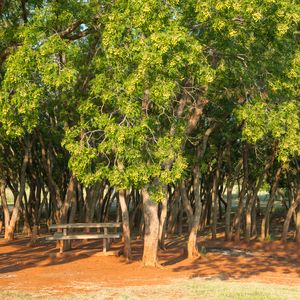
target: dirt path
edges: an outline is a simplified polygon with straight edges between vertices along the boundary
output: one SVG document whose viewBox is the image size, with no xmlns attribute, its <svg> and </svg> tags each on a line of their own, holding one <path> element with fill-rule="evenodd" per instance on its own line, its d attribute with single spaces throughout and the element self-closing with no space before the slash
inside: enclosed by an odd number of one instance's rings
<svg viewBox="0 0 300 300">
<path fill-rule="evenodd" d="M 99 252 L 99 242 L 89 243 L 77 243 L 72 251 L 62 255 L 58 255 L 54 245 L 44 243 L 42 238 L 35 247 L 28 246 L 28 239 L 20 237 L 15 241 L 8 243 L 3 240 L 0 241 L 0 289 L 9 289 L 33 292 L 42 292 L 51 290 L 53 294 L 97 291 L 103 287 L 114 287 L 167 284 L 173 280 L 183 278 L 207 277 L 218 278 L 222 280 L 241 280 L 292 285 L 300 285 L 300 255 L 299 246 L 292 242 L 284 246 L 279 242 L 254 243 L 248 244 L 243 243 L 237 244 L 225 243 L 221 240 L 211 241 L 200 241 L 207 253 L 198 259 L 192 260 L 185 259 L 184 252 L 184 242 L 181 238 L 167 243 L 167 250 L 159 253 L 159 257 L 164 269 L 143 268 L 140 262 L 142 250 L 142 241 L 133 241 L 133 262 L 127 263 L 120 257 L 108 257 L 96 256 Z M 116 249 L 122 245 L 114 244 Z"/>
</svg>

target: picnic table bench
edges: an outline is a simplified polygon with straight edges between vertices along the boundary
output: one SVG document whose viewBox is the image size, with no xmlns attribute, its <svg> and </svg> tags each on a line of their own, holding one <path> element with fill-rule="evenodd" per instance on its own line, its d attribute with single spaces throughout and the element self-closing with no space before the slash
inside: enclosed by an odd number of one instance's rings
<svg viewBox="0 0 300 300">
<path fill-rule="evenodd" d="M 110 239 L 122 237 L 120 232 L 109 232 L 108 228 L 109 229 L 116 229 L 120 228 L 121 224 L 117 222 L 115 223 L 78 223 L 60 224 L 50 225 L 48 229 L 57 231 L 51 237 L 47 237 L 46 240 L 51 241 L 57 241 L 60 249 L 60 253 L 71 249 L 71 241 L 74 240 L 100 239 L 103 239 L 103 251 L 105 254 L 110 246 Z M 96 229 L 96 232 L 87 232 L 92 229 Z M 85 232 L 79 232 L 77 231 L 84 228 Z M 102 228 L 104 232 L 100 232 Z"/>
</svg>

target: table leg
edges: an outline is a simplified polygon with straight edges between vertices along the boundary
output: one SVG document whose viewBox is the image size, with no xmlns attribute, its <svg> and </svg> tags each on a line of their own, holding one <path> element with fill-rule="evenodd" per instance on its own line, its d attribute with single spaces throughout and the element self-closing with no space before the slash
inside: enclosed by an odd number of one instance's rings
<svg viewBox="0 0 300 300">
<path fill-rule="evenodd" d="M 64 240 L 60 240 L 59 243 L 60 241 L 60 248 L 59 248 L 61 255 L 63 252 L 65 247 L 64 244 Z"/>
<path fill-rule="evenodd" d="M 63 242 L 63 251 L 67 251 L 71 249 L 71 240 L 65 240 L 61 241 Z M 68 233 L 67 228 L 64 228 L 63 231 L 63 235 L 66 236 L 67 236 Z"/>
<path fill-rule="evenodd" d="M 109 239 L 105 238 L 103 240 L 103 252 L 106 253 L 107 252 L 108 240 Z M 107 228 L 104 228 L 104 234 L 107 235 Z"/>
</svg>

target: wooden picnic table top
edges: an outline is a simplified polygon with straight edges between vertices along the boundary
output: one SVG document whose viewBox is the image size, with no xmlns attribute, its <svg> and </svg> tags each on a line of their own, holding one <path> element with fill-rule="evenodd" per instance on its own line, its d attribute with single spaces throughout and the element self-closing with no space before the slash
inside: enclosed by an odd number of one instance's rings
<svg viewBox="0 0 300 300">
<path fill-rule="evenodd" d="M 49 229 L 64 229 L 83 228 L 116 228 L 120 227 L 122 223 L 120 222 L 112 222 L 110 223 L 77 223 L 61 224 L 57 224 L 51 225 L 50 224 Z"/>
<path fill-rule="evenodd" d="M 116 238 L 120 238 L 120 234 L 73 234 L 67 235 L 60 234 L 45 238 L 50 241 L 61 240 L 74 240 L 83 239 L 81 240 L 90 239 L 99 239 Z"/>
</svg>

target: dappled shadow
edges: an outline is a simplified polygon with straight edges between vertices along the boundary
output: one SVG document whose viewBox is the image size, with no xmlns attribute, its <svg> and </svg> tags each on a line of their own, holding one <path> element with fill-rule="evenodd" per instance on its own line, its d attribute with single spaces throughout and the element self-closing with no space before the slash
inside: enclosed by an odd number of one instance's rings
<svg viewBox="0 0 300 300">
<path fill-rule="evenodd" d="M 190 278 L 197 277 L 201 277 L 218 278 L 223 280 L 234 279 L 249 279 L 249 278 L 272 282 L 272 280 L 289 283 L 288 278 L 296 278 L 299 285 L 300 281 L 300 258 L 299 245 L 293 242 L 284 245 L 279 242 L 265 242 L 239 243 L 237 244 L 225 242 L 220 239 L 215 241 L 206 241 L 200 244 L 206 248 L 206 253 L 199 258 L 192 261 L 188 264 L 174 266 L 173 271 L 179 273 L 188 272 Z M 235 249 L 238 251 L 229 251 Z"/>
<path fill-rule="evenodd" d="M 34 245 L 30 245 L 30 238 L 22 238 L 7 242 L 3 240 L 0 243 L 0 273 L 15 272 L 28 268 L 32 268 L 37 266 L 44 267 L 55 265 L 64 264 L 89 257 L 93 255 L 97 255 L 102 253 L 103 246 L 102 241 L 91 241 L 87 242 L 83 241 L 72 241 L 72 250 L 60 254 L 54 242 L 50 243 L 45 240 L 45 237 L 40 237 Z M 120 248 L 112 244 L 111 250 L 117 251 Z"/>
<path fill-rule="evenodd" d="M 102 241 L 75 241 L 72 246 L 72 250 L 60 255 L 54 243 L 46 242 L 44 237 L 38 239 L 34 246 L 29 245 L 29 238 L 20 238 L 10 242 L 0 241 L 0 274 L 14 274 L 29 269 L 40 268 L 46 272 L 56 266 L 55 271 L 63 271 L 64 267 L 58 267 L 72 263 L 79 262 L 67 272 L 83 271 L 89 274 L 88 266 L 94 270 L 101 270 L 101 264 L 105 263 L 107 271 L 111 263 L 122 272 L 130 272 L 124 280 L 130 280 L 129 276 L 141 276 L 142 281 L 144 276 L 153 276 L 159 279 L 161 275 L 172 277 L 185 277 L 218 278 L 222 280 L 239 279 L 251 279 L 259 281 L 300 284 L 300 256 L 299 245 L 293 242 L 284 245 L 279 242 L 263 242 L 239 243 L 225 242 L 221 239 L 213 241 L 209 240 L 201 241 L 198 246 L 207 252 L 199 258 L 192 260 L 186 259 L 186 240 L 183 236 L 166 241 L 166 250 L 159 250 L 159 260 L 164 269 L 155 269 L 150 272 L 145 267 L 136 271 L 137 263 L 142 260 L 143 243 L 142 239 L 132 241 L 132 260 L 129 264 L 123 259 L 112 260 L 108 257 L 100 257 L 96 260 L 90 260 L 91 257 L 97 257 L 102 250 Z M 112 244 L 112 250 L 121 250 L 123 245 L 119 239 Z M 107 278 L 116 276 L 109 274 Z"/>
</svg>

